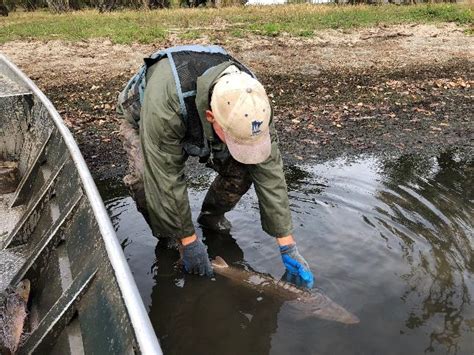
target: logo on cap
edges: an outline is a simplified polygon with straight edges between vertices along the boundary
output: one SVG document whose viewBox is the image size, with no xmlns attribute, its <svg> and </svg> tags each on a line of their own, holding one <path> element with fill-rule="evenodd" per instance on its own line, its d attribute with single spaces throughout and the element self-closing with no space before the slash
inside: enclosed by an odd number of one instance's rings
<svg viewBox="0 0 474 355">
<path fill-rule="evenodd" d="M 252 128 L 252 136 L 257 135 L 261 132 L 260 127 L 263 123 L 263 121 L 258 121 L 256 120 L 251 122 Z"/>
</svg>

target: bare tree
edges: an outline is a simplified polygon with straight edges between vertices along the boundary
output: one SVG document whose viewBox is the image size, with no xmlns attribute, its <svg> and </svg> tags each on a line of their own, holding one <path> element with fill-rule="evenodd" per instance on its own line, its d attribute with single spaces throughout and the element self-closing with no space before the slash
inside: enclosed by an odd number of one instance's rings
<svg viewBox="0 0 474 355">
<path fill-rule="evenodd" d="M 103 0 L 105 1 L 100 1 L 100 2 L 97 7 L 98 8 L 100 13 L 106 12 L 110 12 L 114 10 L 116 6 L 117 2 L 117 0 Z"/>
<path fill-rule="evenodd" d="M 71 10 L 69 3 L 69 0 L 47 0 L 47 4 L 49 9 L 54 12 L 58 13 L 67 12 Z"/>
<path fill-rule="evenodd" d="M 0 4 L 0 15 L 3 16 L 8 16 L 9 11 L 8 9 L 3 2 L 1 3 Z"/>
<path fill-rule="evenodd" d="M 27 11 L 35 11 L 37 9 L 38 5 L 36 0 L 25 0 L 22 5 Z"/>
<path fill-rule="evenodd" d="M 142 0 L 143 2 L 143 7 L 146 9 L 169 8 L 170 6 L 170 1 L 168 0 Z"/>
</svg>

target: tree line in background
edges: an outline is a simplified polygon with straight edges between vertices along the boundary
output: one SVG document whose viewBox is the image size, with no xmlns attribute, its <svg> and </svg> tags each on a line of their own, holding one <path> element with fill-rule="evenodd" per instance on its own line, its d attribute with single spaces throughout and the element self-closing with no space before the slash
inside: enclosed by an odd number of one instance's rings
<svg viewBox="0 0 474 355">
<path fill-rule="evenodd" d="M 142 8 L 147 9 L 165 8 L 170 6 L 170 0 L 3 0 L 3 6 L 7 12 L 15 11 L 16 9 L 21 8 L 27 11 L 34 11 L 38 9 L 48 9 L 56 13 L 78 10 L 88 8 L 95 8 L 102 12 L 123 8 L 138 9 Z M 0 0 L 0 7 L 2 3 L 2 0 Z"/>
<path fill-rule="evenodd" d="M 59 13 L 89 8 L 94 8 L 102 12 L 106 12 L 124 8 L 135 9 L 151 9 L 168 8 L 172 6 L 171 0 L 0 0 L 0 15 L 7 16 L 9 12 L 14 11 L 19 7 L 27 11 L 34 11 L 38 9 L 48 9 L 53 12 Z M 328 2 L 343 4 L 377 4 L 384 3 L 413 4 L 427 2 L 456 2 L 456 0 L 329 0 Z M 242 5 L 249 0 L 178 0 L 180 6 L 187 7 L 196 7 L 204 5 L 217 6 Z M 286 0 L 290 3 L 303 3 L 312 1 L 298 0 Z"/>
</svg>

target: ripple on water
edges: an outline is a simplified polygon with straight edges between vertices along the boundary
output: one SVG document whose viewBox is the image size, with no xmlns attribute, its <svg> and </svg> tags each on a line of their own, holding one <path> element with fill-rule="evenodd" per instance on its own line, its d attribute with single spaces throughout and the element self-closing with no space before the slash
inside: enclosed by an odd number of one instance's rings
<svg viewBox="0 0 474 355">
<path fill-rule="evenodd" d="M 155 240 L 129 198 L 121 198 L 110 201 L 108 207 L 119 236 L 127 241 L 125 251 L 165 351 L 173 353 L 191 352 L 195 354 L 219 353 L 286 354 L 352 354 L 447 353 L 470 354 L 474 353 L 474 307 L 472 300 L 474 289 L 472 164 L 448 152 L 433 158 L 406 156 L 391 160 L 363 157 L 349 161 L 341 159 L 320 165 L 288 167 L 286 171 L 291 206 L 299 249 L 315 272 L 317 285 L 335 301 L 357 315 L 361 321 L 358 325 L 349 327 L 334 323 L 311 319 L 293 319 L 287 305 L 251 292 L 219 278 L 213 281 L 180 274 L 173 265 L 177 258 L 176 251 L 160 250 L 155 254 Z M 273 241 L 261 231 L 255 194 L 252 190 L 228 216 L 234 225 L 229 235 L 217 235 L 198 229 L 198 234 L 206 238 L 211 256 L 221 255 L 231 263 L 269 273 L 278 279 L 283 273 L 279 254 Z M 194 219 L 198 214 L 205 190 L 191 188 L 189 197 Z"/>
</svg>

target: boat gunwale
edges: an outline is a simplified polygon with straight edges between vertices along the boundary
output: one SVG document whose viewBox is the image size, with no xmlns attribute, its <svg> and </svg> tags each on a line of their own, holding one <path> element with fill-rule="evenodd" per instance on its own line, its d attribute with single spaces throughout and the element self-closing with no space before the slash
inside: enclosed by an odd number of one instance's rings
<svg viewBox="0 0 474 355">
<path fill-rule="evenodd" d="M 4 55 L 0 53 L 0 59 L 27 88 L 32 91 L 28 93 L 36 96 L 46 109 L 57 128 L 63 138 L 78 172 L 79 176 L 97 222 L 110 262 L 115 273 L 117 283 L 126 307 L 140 352 L 146 354 L 162 354 L 162 351 L 130 269 L 100 195 L 91 174 L 81 153 L 71 133 L 52 103 L 33 81 Z"/>
</svg>

